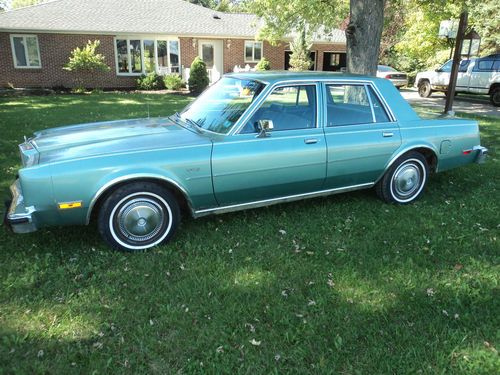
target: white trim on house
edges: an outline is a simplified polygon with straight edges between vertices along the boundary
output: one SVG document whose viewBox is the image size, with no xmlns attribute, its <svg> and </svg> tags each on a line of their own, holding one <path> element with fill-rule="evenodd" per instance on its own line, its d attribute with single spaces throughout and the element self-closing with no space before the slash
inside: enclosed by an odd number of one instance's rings
<svg viewBox="0 0 500 375">
<path fill-rule="evenodd" d="M 113 39 L 113 47 L 115 58 L 115 67 L 117 76 L 124 76 L 135 77 L 140 76 L 143 74 L 147 74 L 145 67 L 144 44 L 144 40 L 154 41 L 154 58 L 155 72 L 159 74 L 171 73 L 172 65 L 170 59 L 170 42 L 173 41 L 177 42 L 178 56 L 178 65 L 174 66 L 177 70 L 175 73 L 181 74 L 181 60 L 180 41 L 178 37 L 169 35 L 157 35 L 153 36 L 144 34 L 128 34 L 126 35 L 115 35 Z M 140 40 L 141 66 L 141 72 L 132 72 L 131 56 L 130 51 L 130 40 Z M 119 67 L 117 40 L 125 40 L 127 44 L 127 60 L 129 72 L 120 72 Z M 167 50 L 168 72 L 159 69 L 158 58 L 158 41 L 167 41 Z"/>
<path fill-rule="evenodd" d="M 260 59 L 255 59 L 255 44 L 260 43 L 261 47 L 261 58 L 264 57 L 264 45 L 263 41 L 247 40 L 245 40 L 244 42 L 243 55 L 245 64 L 246 63 L 255 63 L 260 61 Z M 246 53 L 247 43 L 252 43 L 252 58 L 251 60 L 247 60 Z"/>
<path fill-rule="evenodd" d="M 10 34 L 10 43 L 14 66 L 17 69 L 41 69 L 42 67 L 40 53 L 40 49 L 39 45 L 38 36 L 34 34 Z M 15 52 L 14 38 L 23 38 L 23 44 L 26 62 L 27 66 L 19 65 L 17 64 L 16 51 Z M 27 45 L 27 41 L 26 41 L 28 37 L 35 38 L 36 42 L 37 50 L 37 54 L 39 65 L 30 65 L 28 49 Z"/>
</svg>

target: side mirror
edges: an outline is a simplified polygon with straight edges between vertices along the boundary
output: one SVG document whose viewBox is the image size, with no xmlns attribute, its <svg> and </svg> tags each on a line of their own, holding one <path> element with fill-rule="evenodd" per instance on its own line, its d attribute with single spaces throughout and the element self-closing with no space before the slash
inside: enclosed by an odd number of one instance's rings
<svg viewBox="0 0 500 375">
<path fill-rule="evenodd" d="M 435 72 L 439 72 L 437 73 L 442 72 L 442 69 L 439 68 L 435 70 Z"/>
<path fill-rule="evenodd" d="M 267 132 L 274 129 L 273 120 L 263 119 L 262 120 L 258 120 L 256 123 L 256 129 L 259 133 L 256 137 L 261 138 L 268 137 L 269 136 Z"/>
</svg>

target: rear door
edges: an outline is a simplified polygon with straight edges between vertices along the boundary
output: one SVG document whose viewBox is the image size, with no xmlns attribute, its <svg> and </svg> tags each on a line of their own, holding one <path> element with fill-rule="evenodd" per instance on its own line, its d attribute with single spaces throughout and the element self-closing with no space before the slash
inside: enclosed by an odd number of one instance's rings
<svg viewBox="0 0 500 375">
<path fill-rule="evenodd" d="M 378 93 L 370 83 L 348 82 L 337 83 L 333 82 L 325 84 L 324 89 L 325 96 L 324 103 L 326 111 L 324 128 L 327 147 L 327 177 L 325 183 L 325 189 L 340 188 L 372 184 L 383 172 L 390 158 L 401 145 L 401 137 L 398 124 L 383 104 Z"/>
</svg>

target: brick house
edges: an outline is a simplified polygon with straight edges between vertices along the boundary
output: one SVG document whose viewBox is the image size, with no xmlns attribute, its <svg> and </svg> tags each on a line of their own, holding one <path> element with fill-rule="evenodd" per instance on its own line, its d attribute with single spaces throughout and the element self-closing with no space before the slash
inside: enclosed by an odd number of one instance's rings
<svg viewBox="0 0 500 375">
<path fill-rule="evenodd" d="M 55 0 L 45 3 L 0 13 L 0 87 L 74 87 L 79 81 L 90 87 L 113 88 L 134 87 L 136 78 L 142 74 L 155 71 L 161 74 L 174 73 L 185 74 L 196 55 L 202 57 L 214 79 L 221 74 L 233 71 L 235 66 L 254 66 L 262 56 L 270 60 L 272 69 L 287 69 L 290 53 L 287 40 L 276 45 L 254 39 L 258 30 L 259 21 L 256 15 L 219 12 L 180 0 Z M 330 35 L 315 38 L 311 51 L 315 70 L 339 70 L 345 66 L 345 35 L 339 30 L 334 30 Z M 74 48 L 84 46 L 88 40 L 100 40 L 99 52 L 105 56 L 111 71 L 88 74 L 69 72 L 62 69 Z"/>
</svg>

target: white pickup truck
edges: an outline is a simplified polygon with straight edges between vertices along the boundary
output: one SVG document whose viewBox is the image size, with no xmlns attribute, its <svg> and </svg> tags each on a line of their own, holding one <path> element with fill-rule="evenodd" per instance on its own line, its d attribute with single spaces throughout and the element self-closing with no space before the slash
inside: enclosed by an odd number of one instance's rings
<svg viewBox="0 0 500 375">
<path fill-rule="evenodd" d="M 481 58 L 474 58 L 461 61 L 458 74 L 456 88 L 456 93 L 465 93 L 488 94 L 493 105 L 500 106 L 500 54 L 495 54 Z M 452 64 L 452 60 L 450 60 L 434 71 L 429 71 L 418 73 L 415 80 L 415 84 L 421 97 L 430 97 L 433 91 L 439 91 L 447 93 Z"/>
</svg>

